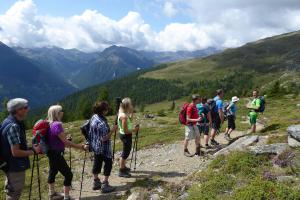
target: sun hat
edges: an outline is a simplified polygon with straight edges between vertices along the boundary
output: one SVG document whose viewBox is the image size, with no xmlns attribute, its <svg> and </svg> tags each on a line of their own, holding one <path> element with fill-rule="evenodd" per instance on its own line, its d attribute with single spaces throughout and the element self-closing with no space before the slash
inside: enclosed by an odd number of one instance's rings
<svg viewBox="0 0 300 200">
<path fill-rule="evenodd" d="M 14 98 L 16 99 L 12 99 L 8 101 L 7 106 L 7 111 L 10 113 L 12 113 L 19 109 L 23 108 L 27 106 L 28 106 L 28 100 L 21 98 Z"/>
<path fill-rule="evenodd" d="M 237 96 L 233 96 L 235 97 L 232 97 L 232 102 L 236 102 L 240 100 Z"/>
</svg>

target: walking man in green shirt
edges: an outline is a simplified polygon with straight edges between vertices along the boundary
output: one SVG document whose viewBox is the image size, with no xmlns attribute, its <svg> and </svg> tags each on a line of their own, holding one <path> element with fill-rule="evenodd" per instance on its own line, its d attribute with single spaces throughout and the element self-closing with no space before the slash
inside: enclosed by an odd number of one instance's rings
<svg viewBox="0 0 300 200">
<path fill-rule="evenodd" d="M 256 123 L 258 115 L 258 109 L 260 108 L 261 104 L 261 99 L 260 101 L 258 94 L 259 96 L 259 94 L 258 90 L 254 90 L 252 94 L 253 95 L 253 99 L 250 105 L 247 106 L 248 109 L 250 109 L 249 115 L 251 127 L 251 133 L 255 133 L 256 131 Z"/>
</svg>

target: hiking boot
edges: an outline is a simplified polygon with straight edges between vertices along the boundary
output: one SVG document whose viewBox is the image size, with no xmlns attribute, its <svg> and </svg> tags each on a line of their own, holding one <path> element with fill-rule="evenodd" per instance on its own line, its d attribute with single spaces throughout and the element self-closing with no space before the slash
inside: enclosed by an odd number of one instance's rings
<svg viewBox="0 0 300 200">
<path fill-rule="evenodd" d="M 131 176 L 131 174 L 127 171 L 125 170 L 127 169 L 120 169 L 119 171 L 119 175 L 118 173 L 119 177 L 127 178 L 130 178 Z"/>
<path fill-rule="evenodd" d="M 196 148 L 196 151 L 194 155 L 196 156 L 200 156 L 201 155 L 200 146 Z"/>
<path fill-rule="evenodd" d="M 93 188 L 91 189 L 96 190 L 100 190 L 101 188 L 101 184 L 102 186 L 100 179 L 98 178 L 99 179 L 95 179 L 93 183 Z"/>
<path fill-rule="evenodd" d="M 128 172 L 132 171 L 130 170 L 132 169 L 125 166 L 125 168 L 124 169 Z"/>
<path fill-rule="evenodd" d="M 211 149 L 213 148 L 209 145 L 207 144 L 206 143 L 205 148 L 206 150 Z"/>
<path fill-rule="evenodd" d="M 187 157 L 192 157 L 192 156 L 188 149 L 185 149 L 184 151 L 184 155 Z"/>
<path fill-rule="evenodd" d="M 219 143 L 213 139 L 211 141 L 211 145 L 215 145 L 215 146 L 219 145 Z"/>
<path fill-rule="evenodd" d="M 63 200 L 64 198 L 65 197 L 61 194 L 56 192 L 51 195 L 49 195 L 49 200 Z"/>
<path fill-rule="evenodd" d="M 103 183 L 101 190 L 102 193 L 108 193 L 113 192 L 116 188 L 112 186 L 110 186 L 108 182 L 104 182 L 106 183 Z"/>
<path fill-rule="evenodd" d="M 232 139 L 229 134 L 225 134 L 224 138 L 228 141 L 232 141 L 230 140 Z"/>
</svg>

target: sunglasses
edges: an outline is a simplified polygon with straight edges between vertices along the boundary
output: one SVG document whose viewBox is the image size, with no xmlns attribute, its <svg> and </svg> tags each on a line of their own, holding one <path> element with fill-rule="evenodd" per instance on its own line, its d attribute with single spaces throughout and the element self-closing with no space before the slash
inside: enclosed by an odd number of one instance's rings
<svg viewBox="0 0 300 200">
<path fill-rule="evenodd" d="M 21 109 L 27 110 L 30 108 L 27 106 L 26 106 Z"/>
</svg>

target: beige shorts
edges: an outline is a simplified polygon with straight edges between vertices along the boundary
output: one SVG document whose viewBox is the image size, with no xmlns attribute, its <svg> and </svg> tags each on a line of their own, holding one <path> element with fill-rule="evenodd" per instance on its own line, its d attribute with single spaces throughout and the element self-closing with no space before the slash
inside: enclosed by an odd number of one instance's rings
<svg viewBox="0 0 300 200">
<path fill-rule="evenodd" d="M 200 135 L 198 127 L 195 125 L 188 125 L 190 126 L 185 126 L 185 139 L 191 140 L 197 138 L 195 137 L 200 137 Z"/>
</svg>

